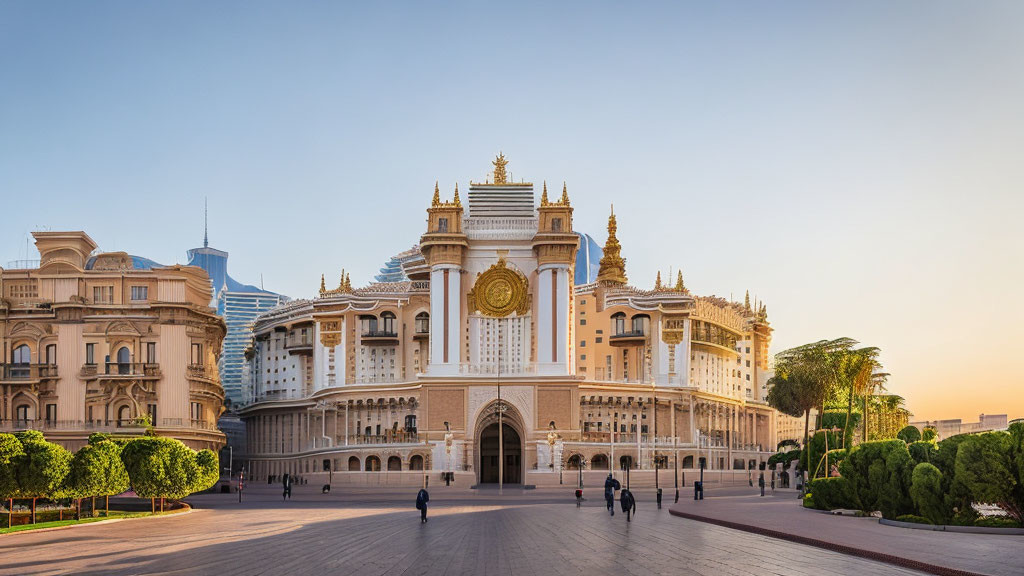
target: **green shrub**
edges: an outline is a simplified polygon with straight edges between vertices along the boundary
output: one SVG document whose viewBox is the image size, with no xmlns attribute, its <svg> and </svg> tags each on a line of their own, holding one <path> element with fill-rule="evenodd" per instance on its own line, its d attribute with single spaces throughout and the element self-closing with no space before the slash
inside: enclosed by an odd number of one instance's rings
<svg viewBox="0 0 1024 576">
<path fill-rule="evenodd" d="M 31 430 L 36 434 L 21 433 L 17 435 L 21 441 L 23 454 L 12 458 L 13 469 L 18 487 L 18 496 L 25 498 L 44 498 L 57 493 L 63 486 L 64 481 L 70 470 L 72 454 L 62 446 L 42 440 L 42 434 Z"/>
<path fill-rule="evenodd" d="M 204 477 L 197 464 L 196 453 L 177 440 L 158 437 L 134 438 L 125 445 L 122 451 L 122 460 L 131 480 L 132 486 L 138 495 L 145 498 L 164 498 L 179 499 L 193 493 Z"/>
<path fill-rule="evenodd" d="M 910 493 L 913 502 L 918 514 L 926 518 L 933 524 L 945 524 L 952 513 L 944 501 L 942 490 L 942 473 L 938 468 L 929 463 L 920 463 L 913 469 Z"/>
<path fill-rule="evenodd" d="M 909 444 L 919 441 L 923 438 L 920 431 L 916 426 L 908 425 L 900 430 L 897 434 L 897 438 Z"/>
<path fill-rule="evenodd" d="M 908 444 L 908 449 L 916 464 L 931 462 L 937 449 L 936 445 L 932 442 L 928 441 L 919 441 Z"/>
<path fill-rule="evenodd" d="M 1014 438 L 1010 433 L 998 431 L 972 435 L 960 445 L 954 464 L 955 475 L 952 486 L 953 491 L 958 494 L 968 494 L 970 502 L 978 502 L 998 505 L 1019 521 L 1022 515 L 1022 505 L 1017 501 L 1018 487 L 1018 475 L 1012 455 Z"/>
<path fill-rule="evenodd" d="M 208 489 L 214 486 L 220 478 L 219 461 L 216 454 L 208 449 L 204 449 L 195 454 L 195 458 L 197 473 L 196 478 L 192 486 L 192 492 L 200 492 Z"/>
<path fill-rule="evenodd" d="M 911 514 L 899 515 L 895 520 L 903 522 L 915 523 L 922 524 L 935 524 L 927 518 L 920 516 Z"/>
<path fill-rule="evenodd" d="M 846 478 L 839 477 L 819 478 L 812 481 L 810 487 L 811 493 L 815 495 L 814 501 L 817 507 L 824 510 L 843 509 L 858 509 L 859 507 L 853 496 L 852 490 Z"/>
<path fill-rule="evenodd" d="M 799 448 L 799 442 L 794 439 L 787 439 L 780 441 L 777 445 L 777 451 L 782 452 L 783 448 L 788 447 L 786 446 L 791 446 L 795 448 Z"/>
<path fill-rule="evenodd" d="M 849 481 L 853 501 L 858 502 L 864 512 L 881 511 L 884 517 L 890 519 L 913 511 L 913 505 L 909 493 L 912 471 L 914 463 L 903 440 L 887 440 L 863 443 L 853 449 L 840 465 L 840 473 Z"/>
<path fill-rule="evenodd" d="M 960 445 L 971 437 L 969 434 L 960 434 L 945 439 L 938 443 L 936 452 L 931 456 L 931 461 L 942 473 L 942 491 L 945 495 L 946 508 L 950 510 L 956 509 L 963 510 L 969 508 L 971 496 L 965 487 L 959 486 L 954 487 L 953 482 L 955 474 L 955 461 Z"/>
<path fill-rule="evenodd" d="M 979 518 L 979 515 L 975 509 L 969 505 L 957 511 L 950 520 L 950 525 L 963 526 L 973 526 L 975 521 Z"/>
<path fill-rule="evenodd" d="M 995 517 L 989 516 L 987 517 L 978 517 L 974 522 L 973 526 L 984 527 L 1007 528 L 1019 528 L 1023 525 L 1012 518 L 1006 517 Z"/>
<path fill-rule="evenodd" d="M 932 442 L 936 441 L 937 437 L 937 431 L 933 426 L 928 426 L 923 429 L 922 434 L 921 440 L 927 442 Z"/>
</svg>

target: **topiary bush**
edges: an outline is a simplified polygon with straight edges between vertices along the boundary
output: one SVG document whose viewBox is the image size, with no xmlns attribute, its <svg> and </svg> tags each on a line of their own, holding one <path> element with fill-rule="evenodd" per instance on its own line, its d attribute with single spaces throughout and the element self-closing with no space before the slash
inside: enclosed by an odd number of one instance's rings
<svg viewBox="0 0 1024 576">
<path fill-rule="evenodd" d="M 908 449 L 914 461 L 918 464 L 931 462 L 938 447 L 932 442 L 923 440 L 908 444 Z"/>
<path fill-rule="evenodd" d="M 926 426 L 923 430 L 921 434 L 921 440 L 927 442 L 935 442 L 937 439 L 937 429 L 931 426 Z"/>
<path fill-rule="evenodd" d="M 942 490 L 942 473 L 938 468 L 929 463 L 920 463 L 915 466 L 912 473 L 912 480 L 910 490 L 910 495 L 918 514 L 926 518 L 933 524 L 946 524 L 953 511 L 947 507 Z"/>
<path fill-rule="evenodd" d="M 842 509 L 859 509 L 859 506 L 853 496 L 853 492 L 847 479 L 842 477 L 835 477 L 831 478 L 819 478 L 812 481 L 810 485 L 810 490 L 814 495 L 814 502 L 817 508 L 825 510 Z"/>
<path fill-rule="evenodd" d="M 813 509 L 816 508 L 812 493 L 807 493 L 803 498 L 802 502 L 804 507 Z"/>
<path fill-rule="evenodd" d="M 1024 504 L 1018 501 L 1018 475 L 1012 455 L 1014 436 L 1007 432 L 997 431 L 972 435 L 960 444 L 955 461 L 952 489 L 956 494 L 969 494 L 969 502 L 978 502 L 998 505 L 1017 521 L 1024 519 Z"/>
<path fill-rule="evenodd" d="M 853 449 L 840 465 L 840 473 L 849 481 L 854 501 L 860 504 L 860 509 L 866 512 L 881 511 L 883 517 L 891 519 L 913 511 L 913 503 L 909 494 L 912 472 L 914 464 L 906 445 L 902 440 L 887 440 L 863 443 Z"/>
<path fill-rule="evenodd" d="M 195 452 L 176 439 L 156 437 L 134 438 L 124 446 L 121 454 L 122 460 L 131 480 L 132 486 L 138 495 L 145 498 L 161 498 L 180 499 L 194 492 L 196 487 L 202 485 L 208 478 L 208 472 L 200 469 Z"/>
<path fill-rule="evenodd" d="M 897 438 L 909 444 L 919 441 L 923 438 L 920 431 L 916 426 L 908 425 L 900 430 L 897 434 Z"/>
</svg>

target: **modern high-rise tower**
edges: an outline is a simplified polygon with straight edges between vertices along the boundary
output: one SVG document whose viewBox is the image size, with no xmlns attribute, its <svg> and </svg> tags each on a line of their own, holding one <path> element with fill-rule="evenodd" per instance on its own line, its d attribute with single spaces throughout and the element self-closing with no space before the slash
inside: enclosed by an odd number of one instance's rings
<svg viewBox="0 0 1024 576">
<path fill-rule="evenodd" d="M 223 344 L 223 351 L 218 365 L 222 384 L 229 407 L 242 401 L 241 381 L 244 352 L 252 338 L 252 323 L 259 314 L 290 300 L 288 297 L 236 281 L 227 272 L 228 252 L 209 247 L 208 233 L 204 233 L 203 247 L 188 250 L 188 264 L 203 268 L 210 277 L 214 291 L 214 298 L 211 304 L 224 319 L 227 325 L 227 332 Z"/>
</svg>

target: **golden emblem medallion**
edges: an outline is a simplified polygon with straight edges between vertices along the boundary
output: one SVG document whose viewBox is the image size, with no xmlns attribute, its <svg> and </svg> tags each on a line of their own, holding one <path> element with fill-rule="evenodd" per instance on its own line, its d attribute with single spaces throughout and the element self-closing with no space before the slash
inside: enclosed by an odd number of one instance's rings
<svg viewBox="0 0 1024 576">
<path fill-rule="evenodd" d="M 473 288 L 468 295 L 468 302 L 470 309 L 494 317 L 506 317 L 514 312 L 520 315 L 524 315 L 529 311 L 530 301 L 528 293 L 528 281 L 521 273 L 507 267 L 504 258 L 499 258 L 498 262 L 486 271 L 479 275 Z"/>
</svg>

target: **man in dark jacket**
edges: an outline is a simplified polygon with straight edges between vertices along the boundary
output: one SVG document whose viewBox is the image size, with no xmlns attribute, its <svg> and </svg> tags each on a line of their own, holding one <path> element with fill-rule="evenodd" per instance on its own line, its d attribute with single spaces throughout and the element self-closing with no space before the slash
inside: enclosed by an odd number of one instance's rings
<svg viewBox="0 0 1024 576">
<path fill-rule="evenodd" d="M 621 486 L 618 480 L 614 479 L 613 475 L 610 472 L 605 482 L 604 488 L 605 492 L 606 506 L 612 516 L 614 516 L 614 507 L 615 491 L 619 490 Z"/>
<path fill-rule="evenodd" d="M 627 514 L 627 522 L 631 521 L 631 515 L 635 515 L 636 510 L 635 499 L 630 490 L 628 489 L 624 489 L 621 491 L 620 502 L 623 512 Z"/>
<path fill-rule="evenodd" d="M 283 487 L 283 499 L 290 499 L 291 493 L 291 485 L 292 481 L 289 474 L 284 474 L 282 481 Z"/>
<path fill-rule="evenodd" d="M 427 508 L 429 500 L 429 495 L 426 489 L 420 489 L 416 498 L 416 508 L 420 510 L 421 514 L 421 523 L 427 522 Z"/>
<path fill-rule="evenodd" d="M 765 494 L 765 481 L 764 474 L 762 471 L 759 476 L 758 484 L 760 489 L 760 494 L 762 498 Z"/>
</svg>

